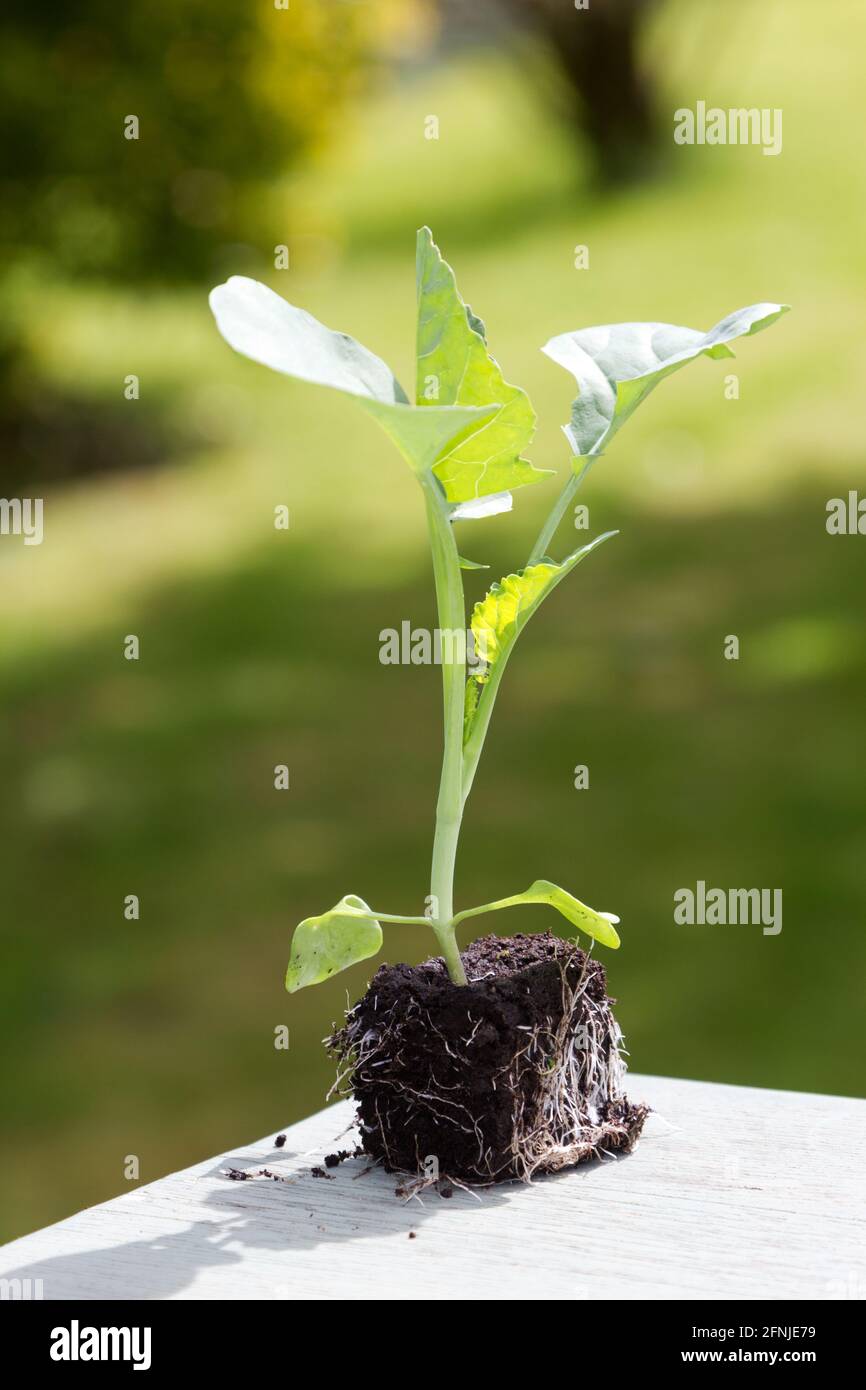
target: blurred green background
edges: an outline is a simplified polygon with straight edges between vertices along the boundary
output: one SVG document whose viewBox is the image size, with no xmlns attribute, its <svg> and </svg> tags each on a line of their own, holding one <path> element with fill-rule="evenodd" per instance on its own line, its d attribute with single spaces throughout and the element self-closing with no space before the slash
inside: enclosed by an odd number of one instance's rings
<svg viewBox="0 0 866 1390">
<path fill-rule="evenodd" d="M 825 533 L 826 500 L 863 486 L 864 165 L 861 144 L 866 13 L 857 0 L 611 3 L 596 58 L 572 60 L 562 33 L 543 4 L 324 3 L 115 6 L 84 0 L 57 16 L 13 4 L 3 22 L 2 108 L 10 135 L 2 164 L 1 494 L 45 498 L 45 544 L 0 537 L 3 947 L 2 1236 L 6 1239 L 125 1189 L 124 1157 L 138 1155 L 143 1181 L 284 1125 L 323 1103 L 332 1073 L 319 1042 L 375 965 L 289 999 L 282 986 L 292 924 L 354 891 L 388 911 L 418 912 L 425 895 L 439 757 L 440 693 L 436 671 L 378 663 L 380 629 L 434 621 L 421 498 L 405 464 L 350 402 L 290 382 L 233 355 L 215 332 L 205 294 L 227 272 L 253 273 L 330 325 L 353 333 L 412 381 L 415 227 L 429 222 L 509 379 L 527 388 L 541 417 L 533 461 L 565 472 L 570 379 L 537 351 L 551 334 L 591 323 L 648 318 L 706 327 L 737 306 L 769 298 L 796 310 L 727 365 L 703 361 L 662 385 L 591 475 L 583 493 L 593 532 L 622 529 L 543 609 L 510 666 L 468 814 L 458 868 L 457 903 L 485 901 L 547 875 L 622 917 L 623 950 L 605 960 L 635 1069 L 762 1086 L 862 1094 L 864 540 Z M 672 145 L 673 110 L 696 102 L 784 109 L 784 152 Z M 695 883 L 784 889 L 784 928 L 674 926 L 673 891 Z M 463 551 L 503 574 L 522 562 L 555 491 L 541 485 L 517 495 L 514 514 L 464 525 Z M 420 960 L 432 947 L 423 930 L 390 928 L 386 957 Z M 556 925 L 529 912 L 473 925 L 506 931 Z M 274 764 L 289 764 L 291 791 L 273 790 Z M 590 766 L 590 790 L 573 790 L 575 764 Z M 140 636 L 141 660 L 123 660 L 127 633 Z M 726 634 L 740 636 L 740 661 L 723 660 Z M 141 920 L 123 919 L 128 893 L 141 896 Z M 724 398 L 726 371 L 740 374 L 740 399 Z M 291 508 L 290 531 L 272 528 L 278 503 Z M 127 114 L 139 114 L 140 140 L 122 138 Z M 126 375 L 140 377 L 140 400 L 124 400 Z M 576 245 L 589 246 L 590 269 L 574 269 Z M 273 1048 L 278 1024 L 292 1033 L 288 1052 Z M 284 243 L 291 266 L 276 272 L 273 248 Z M 423 138 L 427 116 L 439 117 L 439 140 Z M 485 576 L 466 576 L 471 601 Z"/>
</svg>

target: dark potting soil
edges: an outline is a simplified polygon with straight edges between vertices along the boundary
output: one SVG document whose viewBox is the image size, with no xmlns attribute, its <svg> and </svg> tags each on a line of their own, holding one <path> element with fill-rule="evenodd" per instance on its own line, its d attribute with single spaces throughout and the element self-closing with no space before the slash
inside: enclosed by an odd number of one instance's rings
<svg viewBox="0 0 866 1390">
<path fill-rule="evenodd" d="M 366 993 L 328 1043 L 347 1071 L 346 1081 L 357 1102 L 363 1150 L 390 1170 L 481 1183 L 551 1171 L 605 1153 L 631 1148 L 639 1137 L 648 1109 L 629 1103 L 622 1091 L 621 1037 L 607 998 L 605 968 L 573 943 L 544 932 L 507 938 L 488 936 L 473 942 L 462 955 L 469 984 L 460 988 L 451 983 L 441 957 L 416 966 L 380 966 Z"/>
</svg>

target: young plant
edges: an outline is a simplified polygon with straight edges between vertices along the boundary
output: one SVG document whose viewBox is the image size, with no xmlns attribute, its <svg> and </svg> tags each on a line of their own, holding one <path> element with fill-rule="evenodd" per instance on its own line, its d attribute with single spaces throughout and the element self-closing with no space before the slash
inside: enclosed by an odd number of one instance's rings
<svg viewBox="0 0 866 1390">
<path fill-rule="evenodd" d="M 444 748 L 435 823 L 428 914 L 418 916 L 379 912 L 351 893 L 322 915 L 305 919 L 295 928 L 286 980 L 289 992 L 320 982 L 381 950 L 383 922 L 430 924 L 454 985 L 467 984 L 455 933 L 461 921 L 509 907 L 533 904 L 551 906 L 579 931 L 609 947 L 618 948 L 617 916 L 592 909 L 555 883 L 540 878 L 522 892 L 455 912 L 454 879 L 460 828 L 506 665 L 524 626 L 558 584 L 614 532 L 606 532 L 557 562 L 548 549 L 582 479 L 637 407 L 663 378 L 700 356 L 733 357 L 729 342 L 773 324 L 788 306 L 762 303 L 734 312 L 706 333 L 663 323 L 627 323 L 588 328 L 552 338 L 542 351 L 573 374 L 579 389 L 564 431 L 574 456 L 570 473 L 523 566 L 493 585 L 472 611 L 471 629 L 482 664 L 469 668 L 463 643 L 443 643 Z M 452 270 L 442 258 L 428 228 L 417 232 L 417 369 L 413 404 L 387 364 L 348 335 L 331 330 L 260 283 L 238 276 L 213 290 L 209 300 L 220 332 L 234 350 L 279 372 L 349 394 L 382 426 L 417 477 L 425 506 L 441 632 L 464 635 L 466 618 L 462 571 L 480 567 L 460 557 L 454 523 L 511 509 L 513 492 L 551 476 L 522 456 L 533 438 L 536 417 L 525 391 L 507 383 L 487 347 L 485 326 L 459 295 Z"/>
</svg>

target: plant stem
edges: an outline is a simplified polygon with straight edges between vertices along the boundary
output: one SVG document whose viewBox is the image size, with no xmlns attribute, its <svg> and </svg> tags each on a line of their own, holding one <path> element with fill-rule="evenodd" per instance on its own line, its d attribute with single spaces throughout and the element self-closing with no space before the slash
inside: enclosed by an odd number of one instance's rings
<svg viewBox="0 0 866 1390">
<path fill-rule="evenodd" d="M 463 749 L 463 734 L 466 676 L 465 643 L 466 619 L 461 567 L 445 499 L 436 480 L 428 474 L 423 480 L 434 571 L 439 628 L 442 638 L 442 662 L 444 718 L 444 752 L 437 807 L 431 877 L 432 923 L 452 981 L 460 985 L 467 982 L 455 936 L 455 923 L 473 912 L 454 917 L 453 894 L 454 873 L 463 811 L 476 772 L 496 696 L 507 658 L 497 663 L 483 689 L 469 741 Z M 537 563 L 543 556 L 593 460 L 587 458 L 579 475 L 571 474 L 546 521 L 531 552 L 527 565 Z"/>
<path fill-rule="evenodd" d="M 464 805 L 471 789 L 487 733 L 498 690 L 507 663 L 507 655 L 495 664 L 484 684 L 472 725 L 472 731 L 464 749 L 463 763 L 462 796 Z M 544 524 L 529 555 L 526 567 L 538 563 L 544 556 L 574 496 L 590 468 L 595 458 L 586 458 L 579 474 L 571 473 Z"/>
<path fill-rule="evenodd" d="M 466 620 L 461 567 L 446 502 L 436 479 L 428 475 L 423 481 L 433 562 L 442 662 L 444 723 L 444 749 L 437 807 L 431 874 L 431 920 L 452 982 L 466 985 L 466 978 L 457 944 L 453 920 L 453 882 L 464 800 L 462 793 L 463 767 L 463 726 L 466 674 L 465 640 Z"/>
<path fill-rule="evenodd" d="M 512 906 L 525 905 L 525 898 L 519 894 L 483 904 L 474 908 L 464 909 L 454 917 L 455 924 L 467 919 Z"/>
<path fill-rule="evenodd" d="M 547 552 L 548 547 L 560 524 L 571 501 L 592 464 L 593 458 L 587 458 L 579 474 L 571 473 L 562 491 L 539 534 L 533 547 L 527 562 L 527 567 L 537 563 Z"/>
<path fill-rule="evenodd" d="M 484 685 L 472 723 L 471 732 L 463 752 L 462 798 L 464 806 L 469 795 L 483 748 L 498 690 L 510 653 L 497 659 Z"/>
</svg>

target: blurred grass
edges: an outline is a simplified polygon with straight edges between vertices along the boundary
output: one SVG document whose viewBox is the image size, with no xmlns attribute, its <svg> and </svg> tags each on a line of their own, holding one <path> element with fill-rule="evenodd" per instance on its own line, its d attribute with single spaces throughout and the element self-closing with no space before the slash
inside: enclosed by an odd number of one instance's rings
<svg viewBox="0 0 866 1390">
<path fill-rule="evenodd" d="M 671 4 L 653 35 L 672 107 L 697 101 L 784 107 L 785 147 L 778 160 L 751 149 L 678 150 L 671 181 L 602 204 L 583 191 L 563 138 L 504 59 L 481 54 L 417 75 L 364 114 L 330 163 L 307 174 L 293 192 L 301 223 L 292 270 L 271 283 L 328 323 L 356 334 L 411 381 L 414 226 L 430 222 L 510 379 L 528 387 L 541 419 L 534 461 L 562 469 L 569 381 L 537 352 L 550 334 L 590 322 L 647 317 L 707 326 L 738 305 L 765 298 L 791 301 L 796 312 L 739 351 L 737 365 L 702 363 L 664 384 L 585 485 L 593 530 L 623 529 L 539 614 L 510 670 L 467 819 L 457 896 L 466 905 L 548 875 L 623 917 L 624 950 L 605 961 L 638 1069 L 805 1090 L 863 1092 L 857 1038 L 863 966 L 862 775 L 858 763 L 866 673 L 859 542 L 825 534 L 825 499 L 862 484 L 862 208 L 865 174 L 859 150 L 861 7 L 836 0 L 821 15 L 800 0 L 785 6 L 742 4 L 720 57 L 714 8 Z M 122 1189 L 124 1155 L 140 1155 L 142 1181 L 290 1121 L 321 1102 L 331 1073 L 318 1042 L 369 968 L 289 1000 L 281 985 L 292 923 L 354 890 L 385 909 L 417 911 L 426 889 L 441 713 L 435 672 L 378 664 L 381 628 L 432 622 L 432 595 L 418 495 L 408 471 L 352 404 L 292 385 L 232 356 L 215 335 L 201 290 L 163 297 L 26 283 L 17 298 L 33 351 L 49 378 L 106 400 L 136 371 L 145 396 L 185 427 L 184 449 L 157 471 L 46 489 L 46 544 L 0 547 L 4 933 L 3 1236 L 11 1236 Z M 672 892 L 695 883 L 784 888 L 784 931 L 674 926 Z M 503 572 L 520 563 L 551 496 L 542 486 L 518 498 L 514 516 L 466 525 L 465 552 Z M 419 959 L 430 949 L 423 933 L 391 929 L 386 956 Z M 127 632 L 141 635 L 141 662 L 121 659 Z M 272 790 L 275 763 L 291 766 L 291 792 Z M 141 921 L 123 921 L 125 894 L 141 895 Z M 290 532 L 272 530 L 275 504 L 291 506 Z M 591 271 L 573 270 L 574 244 L 590 245 Z M 590 765 L 590 791 L 572 790 L 575 763 Z M 722 659 L 725 634 L 740 635 L 740 662 Z M 440 115 L 440 142 L 420 136 L 429 111 Z M 290 1026 L 291 1051 L 274 1051 L 273 1028 Z M 722 394 L 727 370 L 740 374 L 740 400 Z M 490 929 L 542 925 L 530 912 Z"/>
</svg>

